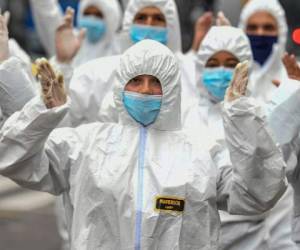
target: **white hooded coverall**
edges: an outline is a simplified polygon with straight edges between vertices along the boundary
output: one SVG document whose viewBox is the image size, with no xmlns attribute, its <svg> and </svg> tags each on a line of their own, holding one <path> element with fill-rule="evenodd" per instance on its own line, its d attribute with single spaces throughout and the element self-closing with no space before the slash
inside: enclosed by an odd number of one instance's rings
<svg viewBox="0 0 300 250">
<path fill-rule="evenodd" d="M 224 126 L 226 126 L 223 122 L 221 114 L 221 109 L 222 103 L 217 101 L 206 89 L 202 81 L 202 73 L 209 58 L 221 51 L 227 51 L 235 56 L 240 62 L 248 60 L 251 66 L 252 58 L 251 49 L 247 38 L 241 29 L 230 27 L 212 27 L 204 39 L 198 52 L 197 58 L 196 71 L 192 76 L 197 76 L 196 80 L 199 98 L 197 102 L 192 103 L 188 106 L 183 108 L 183 122 L 184 128 L 192 139 L 200 141 L 202 135 L 198 136 L 198 127 L 202 124 L 207 124 L 209 131 L 215 138 L 218 143 L 224 150 L 224 157 L 222 161 L 226 161 L 226 150 L 227 146 L 224 133 Z M 291 239 L 293 206 L 293 194 L 290 187 L 282 198 L 270 212 L 256 216 L 242 216 L 230 215 L 224 211 L 220 211 L 222 225 L 220 239 L 220 249 L 229 250 L 238 250 L 242 249 L 249 250 L 256 250 L 295 249 L 295 245 Z M 248 131 L 251 137 L 252 132 Z"/>
<path fill-rule="evenodd" d="M 286 48 L 287 34 L 288 30 L 287 23 L 284 10 L 280 4 L 278 0 L 270 0 L 266 1 L 256 0 L 251 0 L 246 4 L 241 13 L 240 22 L 239 27 L 242 28 L 246 33 L 247 22 L 250 17 L 254 14 L 259 11 L 265 11 L 270 14 L 276 19 L 278 27 L 278 43 L 273 46 L 273 50 L 269 58 L 262 67 L 258 63 L 254 62 L 253 69 L 252 71 L 248 88 L 251 92 L 251 96 L 258 100 L 262 102 L 268 102 L 272 99 L 273 93 L 277 88 L 272 82 L 273 80 L 277 80 L 284 84 L 287 79 L 287 75 L 283 64 L 281 60 Z"/>
<path fill-rule="evenodd" d="M 105 112 L 110 109 L 115 109 L 113 98 L 112 89 L 116 80 L 116 73 L 117 65 L 119 64 L 120 56 L 113 56 L 94 60 L 83 65 L 75 70 L 69 86 L 69 92 L 72 102 L 70 109 L 70 118 L 72 126 L 77 126 L 85 123 L 99 121 L 98 114 L 100 110 Z M 182 59 L 181 48 L 181 36 L 177 8 L 174 0 L 131 0 L 126 8 L 124 16 L 122 38 L 126 38 L 122 42 L 126 49 L 132 45 L 129 35 L 129 31 L 130 27 L 133 23 L 135 15 L 143 8 L 149 6 L 154 6 L 160 9 L 166 18 L 167 26 L 169 37 L 167 46 L 175 53 L 179 61 Z M 105 119 L 101 119 L 101 121 L 106 121 Z M 105 106 L 102 106 L 103 102 Z"/>
<path fill-rule="evenodd" d="M 216 250 L 218 246 L 219 217 L 217 208 L 226 209 L 232 213 L 245 214 L 259 214 L 271 208 L 286 189 L 285 166 L 280 149 L 275 144 L 260 114 L 256 112 L 260 109 L 245 97 L 225 105 L 223 113 L 227 140 L 234 165 L 220 170 L 215 167 L 208 152 L 198 150 L 186 140 L 180 126 L 180 75 L 177 61 L 171 51 L 157 42 L 147 40 L 137 44 L 124 53 L 120 60 L 118 72 L 119 81 L 114 90 L 114 97 L 119 114 L 119 123 L 95 123 L 74 128 L 54 129 L 67 112 L 67 105 L 50 109 L 46 109 L 39 97 L 29 102 L 21 112 L 16 113 L 7 120 L 0 133 L 0 173 L 27 187 L 56 194 L 64 193 L 65 208 L 68 214 L 71 236 L 71 249 L 147 249 Z M 162 83 L 163 95 L 161 110 L 155 122 L 147 127 L 142 127 L 131 118 L 123 106 L 122 93 L 127 82 L 134 77 L 143 74 L 154 75 Z M 250 137 L 246 136 L 249 130 L 253 132 Z M 259 152 L 260 158 L 255 154 Z"/>
<path fill-rule="evenodd" d="M 116 45 L 117 32 L 121 23 L 122 14 L 120 5 L 117 0 L 83 0 L 79 2 L 79 7 L 77 20 L 82 17 L 85 9 L 92 5 L 98 7 L 104 15 L 104 20 L 106 27 L 106 32 L 100 41 L 95 44 L 92 44 L 85 39 L 78 53 L 73 61 L 73 66 L 75 67 L 93 59 L 105 56 L 110 56 L 119 52 Z M 35 22 L 39 36 L 43 45 L 50 56 L 55 55 L 55 34 L 56 30 L 63 20 L 63 14 L 61 9 L 57 0 L 30 0 Z"/>
</svg>

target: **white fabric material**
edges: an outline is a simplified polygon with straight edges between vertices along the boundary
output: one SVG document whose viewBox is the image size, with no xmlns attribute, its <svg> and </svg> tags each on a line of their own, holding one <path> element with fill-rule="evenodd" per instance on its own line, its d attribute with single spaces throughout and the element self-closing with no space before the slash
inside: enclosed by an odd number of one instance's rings
<svg viewBox="0 0 300 250">
<path fill-rule="evenodd" d="M 249 83 L 248 88 L 251 92 L 251 95 L 258 100 L 263 102 L 267 102 L 271 100 L 274 91 L 276 87 L 272 82 L 272 80 L 279 80 L 283 85 L 287 78 L 285 70 L 283 65 L 281 61 L 282 56 L 285 51 L 287 36 L 288 29 L 284 11 L 278 0 L 270 0 L 266 1 L 256 0 L 250 0 L 245 6 L 242 10 L 239 27 L 246 31 L 246 27 L 248 19 L 256 12 L 261 11 L 265 11 L 271 14 L 277 21 L 278 26 L 279 30 L 278 43 L 274 45 L 272 54 L 266 62 L 262 67 L 259 64 L 255 63 L 253 69 L 252 75 Z"/>
<path fill-rule="evenodd" d="M 90 43 L 87 39 L 84 40 L 81 48 L 75 58 L 74 57 L 73 65 L 76 66 L 80 65 L 90 60 L 101 57 L 105 56 L 109 56 L 120 53 L 116 42 L 117 32 L 121 24 L 122 14 L 120 5 L 117 0 L 84 0 L 79 2 L 79 10 L 77 20 L 81 18 L 85 9 L 90 6 L 93 5 L 99 8 L 103 12 L 104 18 L 104 22 L 106 26 L 106 32 L 100 41 L 94 44 Z"/>
<path fill-rule="evenodd" d="M 121 112 L 119 124 L 94 123 L 76 128 L 54 129 L 67 112 L 67 105 L 51 109 L 46 109 L 40 98 L 35 98 L 25 106 L 23 110 L 10 117 L 0 132 L 0 173 L 26 187 L 58 194 L 64 192 L 64 203 L 71 232 L 71 249 L 150 249 L 185 249 L 218 250 L 218 241 L 219 218 L 217 208 L 222 208 L 238 214 L 255 214 L 264 212 L 273 206 L 286 188 L 285 167 L 281 154 L 265 126 L 258 107 L 246 97 L 224 106 L 223 114 L 227 138 L 231 155 L 237 165 L 224 167 L 220 172 L 215 166 L 208 151 L 201 151 L 188 142 L 181 130 L 173 131 L 179 124 L 174 124 L 170 117 L 180 116 L 180 81 L 178 65 L 172 52 L 163 46 L 152 41 L 143 41 L 130 49 L 121 58 L 118 70 L 119 85 L 115 87 L 114 95 L 117 109 Z M 161 80 L 164 93 L 162 109 L 156 122 L 151 127 L 145 128 L 141 127 L 125 114 L 120 97 L 128 79 L 144 73 L 152 74 Z M 156 196 L 183 198 L 185 202 L 183 213 L 158 211 L 154 209 Z M 251 137 L 244 138 L 251 127 Z M 256 156 L 255 152 L 260 152 L 260 157 Z M 262 175 L 255 175 L 258 170 Z M 217 151 L 213 155 L 215 159 Z"/>
<path fill-rule="evenodd" d="M 300 210 L 300 174 L 299 176 L 300 168 L 299 160 L 300 144 L 300 114 L 299 110 L 300 90 L 299 82 L 295 81 L 290 81 L 289 83 L 283 85 L 276 91 L 271 103 L 270 106 L 274 106 L 270 109 L 272 113 L 269 118 L 272 128 L 278 141 L 282 146 L 284 157 L 287 163 L 287 177 L 294 189 L 294 207 L 293 230 L 293 239 L 299 247 L 300 243 L 299 232 Z"/>
<path fill-rule="evenodd" d="M 10 80 L 6 79 L 7 75 L 7 71 L 14 71 L 14 63 L 18 63 L 18 67 L 23 67 L 22 71 L 25 71 L 27 74 L 26 78 L 29 83 L 31 81 L 28 79 L 33 79 L 31 72 L 31 62 L 30 58 L 27 54 L 19 45 L 14 39 L 9 39 L 8 46 L 9 44 L 9 53 L 10 59 L 0 65 L 0 71 L 2 75 L 0 77 L 0 81 L 2 81 L 0 88 L 0 92 L 8 91 L 6 92 L 12 91 L 9 97 L 7 96 L 1 100 L 1 93 L 0 96 L 0 128 L 9 115 L 22 108 L 25 103 L 33 97 L 33 90 L 27 86 L 23 85 L 22 77 L 17 80 L 18 87 L 14 85 L 14 82 L 10 82 Z M 18 81 L 22 81 L 19 84 Z M 15 90 L 14 88 L 19 88 Z"/>
<path fill-rule="evenodd" d="M 97 117 L 99 112 L 102 108 L 102 103 L 104 98 L 108 93 L 112 93 L 113 87 L 117 80 L 116 77 L 116 73 L 117 67 L 120 61 L 120 56 L 112 56 L 93 60 L 75 69 L 69 88 L 69 94 L 72 101 L 70 108 L 69 115 L 70 122 L 72 126 L 76 126 L 87 123 L 98 121 Z M 113 103 L 113 98 L 111 98 L 111 102 Z"/>
<path fill-rule="evenodd" d="M 121 38 L 121 45 L 124 50 L 130 47 L 133 43 L 130 38 L 130 28 L 133 24 L 134 18 L 138 12 L 142 9 L 146 7 L 151 7 L 149 6 L 157 7 L 164 15 L 166 19 L 168 32 L 168 41 L 167 46 L 175 53 L 182 52 L 180 24 L 178 13 L 176 4 L 174 0 L 130 0 L 125 11 L 124 15 L 122 31 Z"/>
<path fill-rule="evenodd" d="M 1 108 L 0 117 L 0 128 L 6 119 L 15 112 L 19 110 L 32 98 L 36 95 L 36 86 L 32 83 L 32 79 L 29 74 L 28 71 L 30 67 L 30 63 L 29 65 L 21 59 L 19 59 L 23 56 L 15 57 L 11 56 L 10 58 L 0 64 L 0 110 Z M 14 50 L 14 54 L 20 55 L 19 51 Z M 20 68 L 19 72 L 16 72 L 16 68 Z"/>
<path fill-rule="evenodd" d="M 98 121 L 107 122 L 118 122 L 116 111 L 111 113 L 115 108 L 113 97 L 111 92 L 114 84 L 118 81 L 116 74 L 117 66 L 119 64 L 120 56 L 113 56 L 92 61 L 78 68 L 74 71 L 74 75 L 71 80 L 69 90 L 71 98 L 73 101 L 70 110 L 70 119 L 72 126 L 77 126 L 81 124 Z M 138 11 L 147 6 L 155 6 L 159 8 L 166 17 L 168 31 L 171 36 L 169 40 L 168 47 L 174 52 L 183 70 L 188 70 L 187 68 L 183 69 L 183 56 L 181 52 L 181 37 L 179 21 L 176 4 L 175 4 L 174 0 L 142 0 L 143 1 L 132 0 L 128 5 L 124 15 L 123 30 L 120 43 L 127 49 L 133 44 L 129 38 L 129 30 Z M 105 99 L 103 104 L 104 97 Z"/>
<path fill-rule="evenodd" d="M 197 89 L 200 89 L 201 95 L 206 96 L 213 101 L 216 102 L 216 99 L 207 91 L 202 82 L 202 73 L 208 60 L 216 53 L 221 51 L 225 51 L 229 52 L 235 56 L 241 62 L 245 61 L 249 61 L 251 67 L 253 60 L 249 41 L 243 31 L 237 28 L 231 27 L 217 26 L 213 26 L 210 30 L 205 37 L 202 42 L 197 55 L 196 67 L 197 67 L 196 73 L 196 77 Z"/>
<path fill-rule="evenodd" d="M 73 66 L 77 66 L 88 61 L 99 57 L 111 55 L 118 53 L 118 50 L 115 41 L 117 35 L 116 32 L 120 26 L 122 15 L 120 4 L 117 0 L 84 0 L 80 2 L 79 7 L 78 18 L 82 16 L 83 12 L 88 6 L 93 5 L 97 6 L 103 13 L 107 31 L 103 38 L 97 44 L 91 44 L 85 39 L 80 50 L 74 59 Z M 31 5 L 35 22 L 37 26 L 38 33 L 42 43 L 50 56 L 55 55 L 55 32 L 58 26 L 62 23 L 63 15 L 57 0 L 31 0 Z"/>
<path fill-rule="evenodd" d="M 230 159 L 226 156 L 227 152 L 227 144 L 225 140 L 224 125 L 221 114 L 221 103 L 217 103 L 205 88 L 202 82 L 202 77 L 201 73 L 210 57 L 216 53 L 222 51 L 227 51 L 231 53 L 241 61 L 249 60 L 251 66 L 252 58 L 250 45 L 247 38 L 241 29 L 230 27 L 213 27 L 208 33 L 202 43 L 197 55 L 196 72 L 197 77 L 194 81 L 197 85 L 199 99 L 195 102 L 186 107 L 183 107 L 183 126 L 190 138 L 194 141 L 198 141 L 202 142 L 203 135 L 198 133 L 198 127 L 205 123 L 208 126 L 210 134 L 214 135 L 216 141 L 224 151 L 224 155 L 220 158 L 221 166 L 225 164 L 230 164 Z M 295 249 L 291 237 L 291 218 L 293 210 L 293 194 L 290 190 L 276 205 L 272 210 L 258 216 L 242 216 L 230 215 L 224 211 L 220 211 L 222 225 L 221 226 L 220 249 L 233 250 L 243 249 L 248 250 L 259 249 L 257 250 L 274 249 Z M 250 137 L 253 132 L 251 127 L 247 133 Z M 275 223 L 280 218 L 283 220 L 279 223 Z M 245 145 L 240 146 L 245 148 Z"/>
<path fill-rule="evenodd" d="M 31 64 L 31 59 L 28 54 L 24 51 L 16 41 L 17 40 L 11 39 L 9 39 L 9 52 L 11 57 L 16 57 L 18 58 L 25 64 L 30 68 Z"/>
<path fill-rule="evenodd" d="M 35 24 L 39 37 L 44 48 L 47 52 L 49 56 L 55 56 L 55 32 L 58 26 L 62 23 L 63 19 L 63 15 L 62 10 L 59 5 L 58 0 L 30 0 L 30 5 L 32 12 Z"/>
</svg>

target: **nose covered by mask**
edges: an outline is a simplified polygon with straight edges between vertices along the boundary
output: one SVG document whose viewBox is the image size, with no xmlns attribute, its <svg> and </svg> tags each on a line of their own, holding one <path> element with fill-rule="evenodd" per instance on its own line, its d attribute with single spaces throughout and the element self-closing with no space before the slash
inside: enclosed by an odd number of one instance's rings
<svg viewBox="0 0 300 250">
<path fill-rule="evenodd" d="M 160 95 L 147 95 L 129 91 L 124 91 L 123 94 L 123 101 L 125 108 L 131 117 L 136 121 L 144 126 L 147 126 L 155 122 L 160 111 L 162 100 L 162 96 Z"/>
<path fill-rule="evenodd" d="M 217 67 L 219 68 L 205 68 L 203 72 L 202 79 L 203 84 L 210 94 L 214 97 L 219 101 L 220 101 L 224 100 L 225 94 L 228 87 L 233 77 L 233 69 L 221 67 Z"/>
<path fill-rule="evenodd" d="M 254 60 L 262 66 L 263 66 L 270 56 L 273 50 L 273 46 L 278 42 L 278 37 L 276 36 L 272 36 L 254 35 L 248 35 L 250 41 L 251 47 L 253 54 Z"/>
<path fill-rule="evenodd" d="M 161 43 L 165 45 L 167 45 L 168 39 L 168 32 L 167 28 L 163 27 L 159 27 L 147 25 L 133 24 L 130 29 L 130 37 L 133 42 L 136 43 L 145 39 L 149 39 L 154 40 Z"/>
<path fill-rule="evenodd" d="M 89 42 L 92 43 L 96 43 L 101 40 L 106 31 L 106 27 L 104 21 L 100 18 L 90 15 L 86 16 L 81 17 L 78 21 L 78 24 L 79 28 L 85 28 L 86 30 L 86 36 Z"/>
</svg>

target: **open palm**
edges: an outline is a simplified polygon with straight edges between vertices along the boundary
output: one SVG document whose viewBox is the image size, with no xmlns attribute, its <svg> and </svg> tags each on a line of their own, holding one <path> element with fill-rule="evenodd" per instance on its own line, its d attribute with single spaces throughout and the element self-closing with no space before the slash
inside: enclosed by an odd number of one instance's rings
<svg viewBox="0 0 300 250">
<path fill-rule="evenodd" d="M 85 35 L 85 31 L 84 30 L 80 30 L 78 34 L 75 34 L 73 25 L 74 15 L 74 11 L 73 9 L 69 7 L 66 11 L 62 25 L 59 26 L 56 31 L 55 43 L 56 47 L 56 52 L 57 60 L 60 62 L 64 63 L 68 63 L 72 61 L 72 60 L 76 55 L 81 46 L 83 40 Z"/>
<path fill-rule="evenodd" d="M 233 78 L 230 85 L 227 90 L 225 99 L 230 102 L 241 97 L 241 96 L 245 95 L 248 83 L 249 65 L 248 61 L 244 61 L 244 62 L 238 64 L 235 69 Z"/>
<path fill-rule="evenodd" d="M 65 90 L 63 77 L 61 74 L 57 74 L 53 69 L 47 60 L 43 58 L 44 59 L 40 59 L 36 60 L 38 78 L 41 84 L 42 93 L 42 97 L 45 104 L 48 109 L 60 106 L 66 103 L 67 98 Z"/>
<path fill-rule="evenodd" d="M 289 78 L 300 81 L 300 68 L 295 56 L 294 55 L 290 55 L 287 53 L 286 52 L 282 60 L 287 72 Z"/>
</svg>

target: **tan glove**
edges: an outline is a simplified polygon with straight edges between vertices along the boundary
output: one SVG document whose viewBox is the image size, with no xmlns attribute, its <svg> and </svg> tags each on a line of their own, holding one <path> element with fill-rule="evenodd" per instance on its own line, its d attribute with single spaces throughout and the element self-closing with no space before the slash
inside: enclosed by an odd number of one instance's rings
<svg viewBox="0 0 300 250">
<path fill-rule="evenodd" d="M 65 90 L 64 84 L 64 80 L 62 74 L 58 73 L 55 72 L 49 63 L 45 58 L 41 58 L 43 59 L 37 59 L 36 61 L 37 75 L 39 80 L 41 84 L 42 93 L 42 98 L 47 108 L 50 109 L 56 107 L 61 106 L 65 104 L 67 100 L 67 96 Z"/>
<path fill-rule="evenodd" d="M 244 62 L 238 64 L 235 69 L 232 81 L 226 92 L 225 99 L 226 101 L 231 102 L 245 95 L 248 83 L 249 65 L 248 61 L 244 61 Z"/>
</svg>

